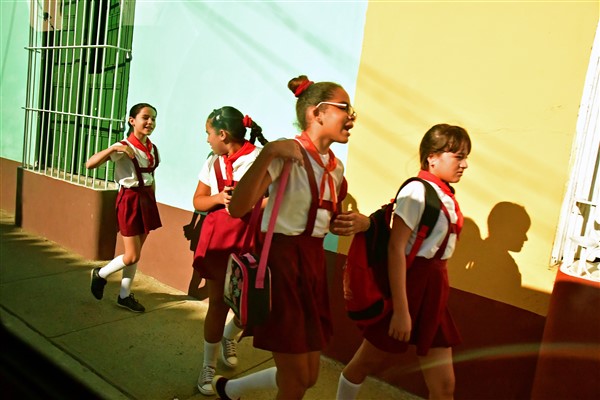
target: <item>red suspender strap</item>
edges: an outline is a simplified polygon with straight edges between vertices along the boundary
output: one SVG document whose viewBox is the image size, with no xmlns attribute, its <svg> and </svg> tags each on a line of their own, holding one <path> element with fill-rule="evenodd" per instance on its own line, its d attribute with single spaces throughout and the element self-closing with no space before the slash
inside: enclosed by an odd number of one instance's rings
<svg viewBox="0 0 600 400">
<path fill-rule="evenodd" d="M 222 172 L 220 165 L 220 157 L 219 155 L 213 164 L 213 167 L 217 181 L 218 187 L 219 192 L 222 192 L 224 188 L 225 184 L 223 177 Z"/>
<path fill-rule="evenodd" d="M 292 165 L 292 161 L 285 161 L 282 172 L 279 178 L 280 180 L 279 186 L 276 195 L 265 238 L 265 241 L 261 252 L 257 274 L 255 283 L 255 287 L 260 289 L 264 288 L 264 282 L 267 264 L 267 260 L 273 235 L 275 225 L 277 218 L 277 216 L 288 180 Z"/>
<path fill-rule="evenodd" d="M 302 235 L 306 235 L 311 236 L 314 229 L 318 207 L 319 198 L 317 185 L 315 176 L 313 168 L 308 156 L 308 154 L 304 148 L 300 146 L 303 155 L 304 165 L 307 175 L 311 192 L 312 198 L 310 207 L 307 216 L 307 221 L 305 229 Z"/>
<path fill-rule="evenodd" d="M 136 157 L 134 156 L 131 160 L 134 166 L 134 167 L 138 181 L 138 187 L 141 187 L 140 188 L 145 186 L 142 173 L 142 170 Z M 121 141 L 120 143 L 124 145 L 130 145 L 125 141 Z"/>
</svg>

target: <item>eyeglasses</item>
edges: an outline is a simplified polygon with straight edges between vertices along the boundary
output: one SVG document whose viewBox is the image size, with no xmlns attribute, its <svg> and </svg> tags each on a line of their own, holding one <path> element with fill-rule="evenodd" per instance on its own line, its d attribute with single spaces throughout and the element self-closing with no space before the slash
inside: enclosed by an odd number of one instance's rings
<svg viewBox="0 0 600 400">
<path fill-rule="evenodd" d="M 340 103 L 323 101 L 323 102 L 318 103 L 316 106 L 317 108 L 321 105 L 323 104 L 332 105 L 337 107 L 343 110 L 345 110 L 350 118 L 355 119 L 357 118 L 357 114 L 355 110 L 351 105 L 344 103 Z"/>
</svg>

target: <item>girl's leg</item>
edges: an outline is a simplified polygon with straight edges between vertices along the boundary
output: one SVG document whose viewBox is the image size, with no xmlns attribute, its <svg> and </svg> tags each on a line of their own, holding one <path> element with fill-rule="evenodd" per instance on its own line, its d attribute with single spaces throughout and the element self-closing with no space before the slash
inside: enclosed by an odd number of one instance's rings
<svg viewBox="0 0 600 400">
<path fill-rule="evenodd" d="M 229 367 L 233 367 L 237 366 L 238 361 L 237 354 L 237 341 L 238 335 L 242 332 L 242 328 L 237 325 L 237 319 L 234 317 L 229 320 L 224 327 L 223 336 L 221 343 L 221 356 L 224 363 Z"/>
<path fill-rule="evenodd" d="M 449 400 L 453 399 L 455 384 L 455 377 L 454 373 L 451 348 L 431 348 L 426 356 L 419 357 L 421 368 L 429 393 L 429 399 L 440 399 Z"/>
<path fill-rule="evenodd" d="M 216 376 L 213 385 L 217 394 L 221 400 L 235 400 L 239 399 L 247 393 L 256 390 L 265 390 L 278 388 L 278 377 L 277 367 L 272 367 L 243 377 L 229 380 L 221 376 Z"/>
<path fill-rule="evenodd" d="M 387 365 L 386 360 L 391 354 L 378 349 L 364 338 L 359 348 L 350 361 L 343 370 L 339 380 L 336 398 L 338 400 L 350 400 L 355 399 L 358 394 L 361 385 L 366 377 L 386 367 Z"/>
<path fill-rule="evenodd" d="M 277 383 L 278 391 L 276 399 L 302 399 L 307 389 L 315 385 L 318 378 L 320 362 L 320 352 L 316 351 L 312 352 L 299 354 L 273 353 L 274 360 L 277 368 Z"/>
<path fill-rule="evenodd" d="M 237 399 L 242 398 L 248 392 L 252 390 L 261 390 L 278 388 L 276 399 L 283 399 L 287 400 L 302 399 L 307 389 L 313 386 L 316 382 L 318 377 L 320 361 L 320 351 L 298 354 L 272 353 L 276 366 L 241 378 L 230 380 L 217 376 L 215 380 L 215 387 L 218 395 L 223 399 Z"/>
<path fill-rule="evenodd" d="M 143 245 L 147 237 L 147 233 L 142 235 L 127 237 L 123 237 L 125 252 L 122 258 L 125 265 L 122 269 L 122 276 L 120 292 L 117 301 L 118 305 L 135 312 L 142 312 L 146 309 L 136 300 L 131 292 L 131 288 L 137 269 L 137 263 L 140 258 Z"/>
<path fill-rule="evenodd" d="M 129 237 L 123 237 L 125 253 L 116 257 L 102 268 L 94 268 L 91 272 L 91 291 L 96 299 L 102 299 L 105 285 L 107 284 L 106 278 L 110 275 L 129 266 L 134 265 L 126 273 L 124 270 L 124 278 L 122 282 L 122 286 L 120 296 L 123 298 L 129 296 L 129 291 L 136 269 L 135 265 L 139 259 L 141 254 L 141 249 L 147 236 L 145 233 L 144 235 Z M 123 296 L 126 291 L 127 293 Z"/>
<path fill-rule="evenodd" d="M 199 390 L 202 394 L 209 395 L 213 395 L 214 391 L 211 384 L 214 377 L 217 364 L 218 355 L 221 348 L 221 340 L 223 336 L 223 331 L 229 308 L 224 302 L 223 297 L 224 284 L 211 279 L 206 281 L 209 294 L 209 307 L 206 316 L 204 326 L 204 355 L 203 364 L 197 384 Z"/>
</svg>

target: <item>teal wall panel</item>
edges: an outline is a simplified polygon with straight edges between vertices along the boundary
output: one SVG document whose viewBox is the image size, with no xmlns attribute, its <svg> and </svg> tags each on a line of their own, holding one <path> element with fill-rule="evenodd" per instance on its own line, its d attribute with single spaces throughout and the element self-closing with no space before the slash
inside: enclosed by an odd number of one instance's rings
<svg viewBox="0 0 600 400">
<path fill-rule="evenodd" d="M 16 161 L 22 161 L 24 126 L 25 111 L 24 113 L 26 89 L 28 55 L 25 49 L 28 45 L 29 31 L 29 2 L 19 1 L 1 1 L 0 6 L 0 147 L 0 157 Z"/>
<path fill-rule="evenodd" d="M 149 102 L 158 108 L 158 126 L 151 139 L 160 147 L 162 161 L 161 166 L 157 171 L 157 199 L 162 203 L 192 211 L 192 197 L 197 184 L 197 175 L 210 150 L 206 142 L 205 119 L 212 109 L 230 104 L 252 117 L 260 126 L 268 140 L 293 136 L 299 132 L 295 125 L 295 97 L 287 88 L 288 80 L 303 73 L 316 81 L 327 80 L 341 83 L 353 98 L 360 57 L 367 2 L 191 2 L 183 1 L 155 2 L 137 0 L 128 106 L 141 102 Z M 347 146 L 337 146 L 332 149 L 345 162 Z"/>
</svg>

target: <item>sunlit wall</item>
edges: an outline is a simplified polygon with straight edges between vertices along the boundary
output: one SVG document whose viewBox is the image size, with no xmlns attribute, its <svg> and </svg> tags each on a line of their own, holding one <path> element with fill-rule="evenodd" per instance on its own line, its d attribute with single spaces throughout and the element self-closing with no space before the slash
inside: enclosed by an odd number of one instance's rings
<svg viewBox="0 0 600 400">
<path fill-rule="evenodd" d="M 418 145 L 422 135 L 433 125 L 442 122 L 464 126 L 471 135 L 473 146 L 466 175 L 456 187 L 458 199 L 468 221 L 461 239 L 462 245 L 450 272 L 451 286 L 544 314 L 556 271 L 549 266 L 550 255 L 569 171 L 568 167 L 580 101 L 598 18 L 598 2 L 369 2 L 361 61 L 357 83 L 355 104 L 361 115 L 349 144 L 347 170 L 351 193 L 360 211 L 369 212 L 393 196 L 401 182 L 418 171 Z M 496 235 L 488 239 L 488 218 L 492 210 Z M 340 251 L 345 252 L 347 242 L 340 240 Z M 514 284 L 520 272 L 523 284 Z"/>
</svg>

